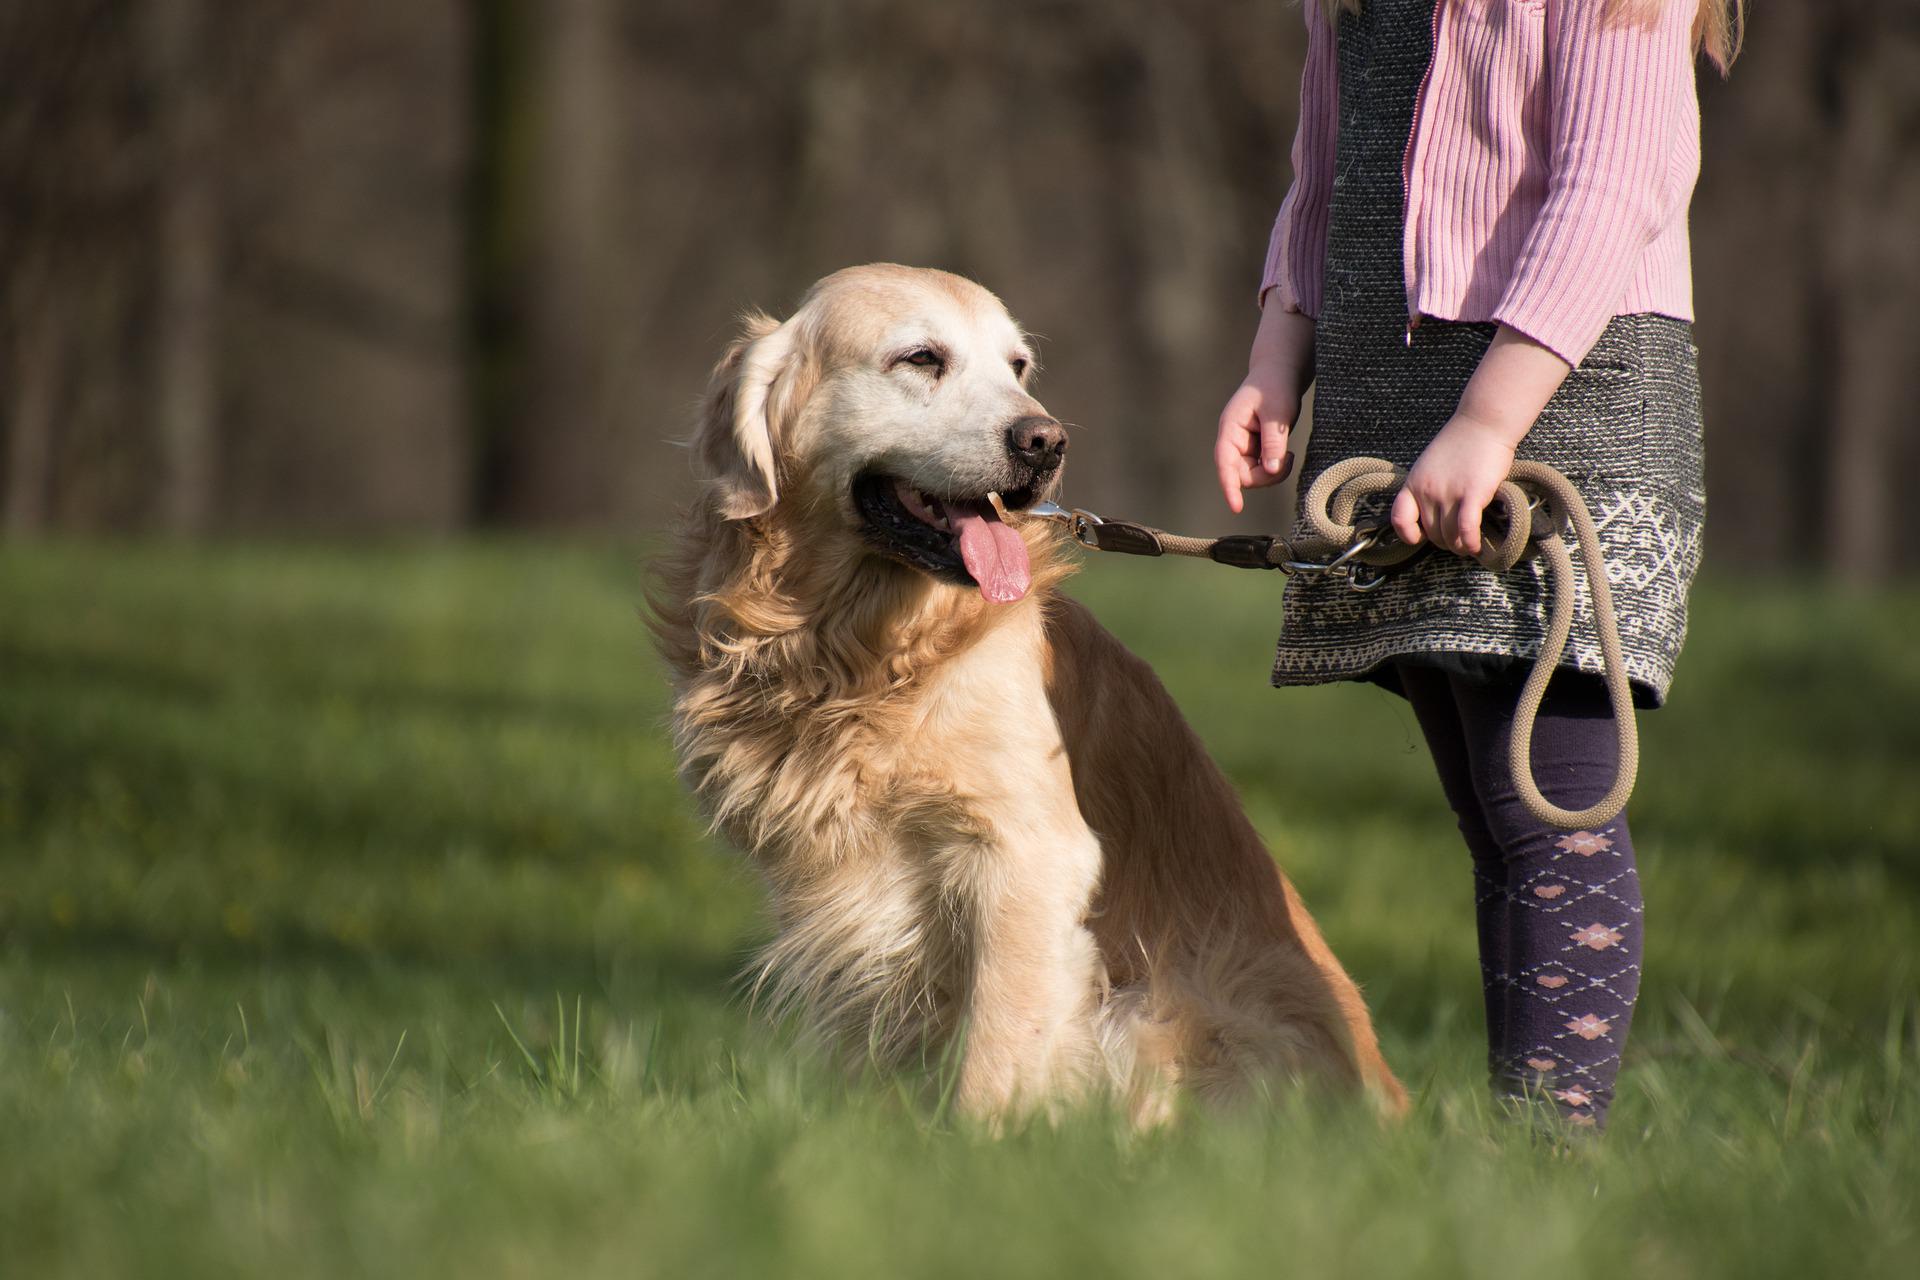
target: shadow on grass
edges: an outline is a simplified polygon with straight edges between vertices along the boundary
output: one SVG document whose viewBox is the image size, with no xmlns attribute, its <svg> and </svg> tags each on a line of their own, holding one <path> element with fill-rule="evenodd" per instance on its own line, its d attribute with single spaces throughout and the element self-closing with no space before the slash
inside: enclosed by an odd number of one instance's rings
<svg viewBox="0 0 1920 1280">
<path fill-rule="evenodd" d="M 14 758 L 11 799 L 19 832 L 72 814 L 90 780 L 110 775 L 137 814 L 144 846 L 192 832 L 213 840 L 239 832 L 296 833 L 299 852 L 339 865 L 392 863 L 395 850 L 416 850 L 419 862 L 436 862 L 453 848 L 488 860 L 591 866 L 641 863 L 658 869 L 699 853 L 697 827 L 680 801 L 661 745 L 661 778 L 616 779 L 585 804 L 562 777 L 509 795 L 496 784 L 517 770 L 471 742 L 456 743 L 445 762 L 422 761 L 420 748 L 369 743 L 391 757 L 387 771 L 357 766 L 327 778 L 332 761 L 316 760 L 297 720 L 275 726 L 261 741 L 247 741 L 217 725 L 174 726 L 142 717 L 118 716 L 98 727 L 18 715 L 0 736 L 0 752 Z M 657 745 L 657 738 L 601 728 L 557 742 L 555 751 L 581 756 L 597 771 L 617 770 L 636 739 Z"/>
</svg>

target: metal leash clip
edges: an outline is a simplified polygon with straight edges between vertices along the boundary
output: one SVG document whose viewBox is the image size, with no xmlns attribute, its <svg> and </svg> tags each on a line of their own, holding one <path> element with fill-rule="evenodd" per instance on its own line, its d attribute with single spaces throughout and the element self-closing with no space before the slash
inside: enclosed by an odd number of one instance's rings
<svg viewBox="0 0 1920 1280">
<path fill-rule="evenodd" d="M 1106 522 L 1094 513 L 1081 509 L 1070 509 L 1048 500 L 1034 502 L 1020 513 L 1026 516 L 1051 520 L 1065 524 L 1076 541 L 1089 549 L 1101 549 L 1093 532 L 1094 528 Z"/>
<path fill-rule="evenodd" d="M 1388 578 L 1385 568 L 1363 565 L 1354 567 L 1347 575 L 1349 589 L 1356 592 L 1365 593 L 1373 591 L 1384 585 Z"/>
<path fill-rule="evenodd" d="M 1342 553 L 1327 565 L 1327 571 L 1342 573 L 1350 590 L 1364 593 L 1376 590 L 1387 582 L 1388 574 L 1385 567 L 1355 562 L 1355 558 L 1378 545 L 1384 537 L 1394 536 L 1391 526 L 1384 520 L 1357 528 L 1354 539 Z"/>
<path fill-rule="evenodd" d="M 1378 545 L 1384 536 L 1390 536 L 1392 527 L 1383 521 L 1357 527 L 1351 541 L 1333 558 L 1325 561 L 1292 559 L 1282 562 L 1278 567 L 1289 576 L 1294 573 L 1345 578 L 1350 590 L 1365 592 L 1376 590 L 1388 579 L 1386 568 L 1356 562 L 1356 558 Z"/>
</svg>

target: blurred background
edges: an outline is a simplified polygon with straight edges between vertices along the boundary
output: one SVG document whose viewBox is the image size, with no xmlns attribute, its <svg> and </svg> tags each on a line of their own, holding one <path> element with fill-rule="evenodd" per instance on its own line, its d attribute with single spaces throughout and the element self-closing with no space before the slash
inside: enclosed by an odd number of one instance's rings
<svg viewBox="0 0 1920 1280">
<path fill-rule="evenodd" d="M 332 0 L 8 0 L 0 14 L 0 502 L 7 533 L 444 534 L 495 527 L 639 534 L 664 524 L 678 495 L 690 408 L 740 309 L 785 310 L 813 278 L 844 265 L 878 258 L 945 267 L 981 279 L 1042 339 L 1048 407 L 1083 428 L 1071 489 L 1077 501 L 1171 525 L 1221 524 L 1206 461 L 1214 414 L 1242 371 L 1268 226 L 1287 185 L 1303 37 L 1298 7 L 1283 0 L 990 0 L 938 5 L 879 0 Z M 1920 433 L 1907 428 L 1920 370 L 1920 5 L 1907 0 L 1754 1 L 1746 53 L 1726 83 L 1702 68 L 1706 157 L 1692 217 L 1709 438 L 1713 569 L 1813 568 L 1868 581 L 1920 565 L 1920 544 L 1897 536 L 1895 486 L 1920 463 Z"/>
</svg>

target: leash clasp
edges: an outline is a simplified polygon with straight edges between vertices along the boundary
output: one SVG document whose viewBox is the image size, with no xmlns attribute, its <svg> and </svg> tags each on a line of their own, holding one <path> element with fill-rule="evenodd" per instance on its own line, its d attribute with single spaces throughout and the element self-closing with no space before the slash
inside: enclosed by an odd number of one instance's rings
<svg viewBox="0 0 1920 1280">
<path fill-rule="evenodd" d="M 1390 565 L 1374 565 L 1358 559 L 1391 536 L 1391 527 L 1383 521 L 1358 526 L 1347 544 L 1329 560 L 1288 559 L 1277 566 L 1285 573 L 1342 578 L 1351 590 L 1364 593 L 1376 590 L 1388 580 Z"/>
<path fill-rule="evenodd" d="M 1070 533 L 1078 543 L 1087 548 L 1096 550 L 1102 549 L 1094 532 L 1095 528 L 1106 523 L 1103 518 L 1092 512 L 1077 508 L 1069 509 L 1051 501 L 1043 500 L 1032 504 L 1019 513 L 1031 517 L 1050 520 L 1066 525 Z"/>
</svg>

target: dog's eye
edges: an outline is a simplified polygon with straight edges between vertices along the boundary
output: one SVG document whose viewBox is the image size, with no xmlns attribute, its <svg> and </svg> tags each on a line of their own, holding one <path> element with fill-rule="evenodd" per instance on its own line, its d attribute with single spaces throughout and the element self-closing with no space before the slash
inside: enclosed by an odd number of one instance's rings
<svg viewBox="0 0 1920 1280">
<path fill-rule="evenodd" d="M 1010 362 L 1012 369 L 1017 379 L 1023 377 L 1029 366 L 1028 360 L 1023 357 L 1014 357 Z"/>
<path fill-rule="evenodd" d="M 945 360 L 938 352 L 928 348 L 921 348 L 913 351 L 902 357 L 905 363 L 918 367 L 938 369 L 944 368 Z"/>
</svg>

